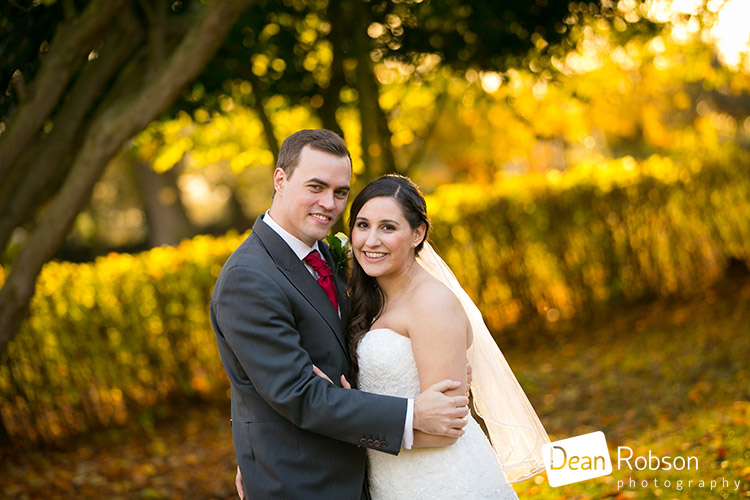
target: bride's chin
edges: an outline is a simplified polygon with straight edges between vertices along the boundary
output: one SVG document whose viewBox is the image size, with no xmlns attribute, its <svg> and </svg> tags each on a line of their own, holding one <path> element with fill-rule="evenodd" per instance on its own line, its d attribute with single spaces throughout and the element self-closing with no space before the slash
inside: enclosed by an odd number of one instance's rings
<svg viewBox="0 0 750 500">
<path fill-rule="evenodd" d="M 359 262 L 360 266 L 365 274 L 370 277 L 375 277 L 379 276 L 380 273 L 375 269 L 371 266 L 366 263 Z"/>
<path fill-rule="evenodd" d="M 371 269 L 368 270 L 366 267 L 363 267 L 363 270 L 367 276 L 371 277 L 375 277 L 379 276 L 379 274 L 378 272 Z"/>
</svg>

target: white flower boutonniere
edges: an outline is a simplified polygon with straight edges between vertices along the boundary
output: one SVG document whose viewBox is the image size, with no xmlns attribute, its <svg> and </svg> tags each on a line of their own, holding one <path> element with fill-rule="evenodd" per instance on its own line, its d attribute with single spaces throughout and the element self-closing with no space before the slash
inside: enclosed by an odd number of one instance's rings
<svg viewBox="0 0 750 500">
<path fill-rule="evenodd" d="M 352 256 L 352 251 L 350 243 L 347 236 L 343 232 L 339 232 L 334 235 L 328 235 L 325 239 L 334 258 L 336 265 L 335 274 L 338 274 L 339 270 L 343 269 L 347 269 L 348 263 Z"/>
</svg>

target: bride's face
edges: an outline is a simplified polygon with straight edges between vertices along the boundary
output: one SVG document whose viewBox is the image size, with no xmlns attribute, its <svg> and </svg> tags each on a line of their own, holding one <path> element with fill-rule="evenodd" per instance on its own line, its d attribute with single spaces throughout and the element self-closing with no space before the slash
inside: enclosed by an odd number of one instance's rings
<svg viewBox="0 0 750 500">
<path fill-rule="evenodd" d="M 376 277 L 402 273 L 414 259 L 414 247 L 424 238 L 424 225 L 413 230 L 405 217 L 399 204 L 395 199 L 388 197 L 376 197 L 366 202 L 356 216 L 351 237 L 354 256 L 367 275 Z"/>
</svg>

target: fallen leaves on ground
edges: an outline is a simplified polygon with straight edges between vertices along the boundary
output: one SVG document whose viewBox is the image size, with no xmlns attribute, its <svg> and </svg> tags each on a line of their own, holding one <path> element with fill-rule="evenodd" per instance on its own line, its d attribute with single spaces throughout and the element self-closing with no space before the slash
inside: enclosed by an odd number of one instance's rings
<svg viewBox="0 0 750 500">
<path fill-rule="evenodd" d="M 3 499 L 55 499 L 92 498 L 156 500 L 161 499 L 237 499 L 234 487 L 235 461 L 228 418 L 229 406 L 225 403 L 206 402 L 160 411 L 151 424 L 135 423 L 124 428 L 101 431 L 70 444 L 67 450 L 14 450 L 2 455 L 3 461 L 0 472 Z"/>
<path fill-rule="evenodd" d="M 648 450 L 661 455 L 698 455 L 701 472 L 687 471 L 671 476 L 675 481 L 732 479 L 742 482 L 737 491 L 697 488 L 679 490 L 653 486 L 620 487 L 618 481 L 665 479 L 659 472 L 617 470 L 611 475 L 564 487 L 551 489 L 543 474 L 516 486 L 519 497 L 539 500 L 574 499 L 740 498 L 750 490 L 750 379 L 747 360 L 750 349 L 750 286 L 745 275 L 702 297 L 630 307 L 590 325 L 556 325 L 554 335 L 539 335 L 534 343 L 504 348 L 506 357 L 523 384 L 553 440 L 603 430 L 614 458 L 617 445 L 629 445 L 638 456 Z M 235 462 L 228 418 L 229 402 L 221 398 L 218 402 L 193 402 L 146 413 L 124 428 L 103 430 L 68 443 L 63 449 L 20 449 L 0 451 L 0 480 L 2 499 L 87 499 L 92 498 L 152 500 L 165 499 L 236 499 L 234 487 Z"/>
</svg>

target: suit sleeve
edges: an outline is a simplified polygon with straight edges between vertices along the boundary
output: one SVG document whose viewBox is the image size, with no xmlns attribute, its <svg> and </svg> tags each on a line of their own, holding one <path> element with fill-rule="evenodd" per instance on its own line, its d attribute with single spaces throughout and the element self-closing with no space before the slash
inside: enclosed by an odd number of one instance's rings
<svg viewBox="0 0 750 500">
<path fill-rule="evenodd" d="M 300 428 L 353 444 L 374 448 L 396 455 L 400 449 L 403 436 L 407 405 L 406 399 L 344 389 L 312 374 L 312 362 L 308 353 L 302 346 L 300 334 L 297 330 L 290 298 L 274 280 L 260 271 L 251 267 L 235 266 L 228 271 L 211 306 L 213 319 L 219 336 L 224 339 L 257 392 L 274 410 Z"/>
</svg>

